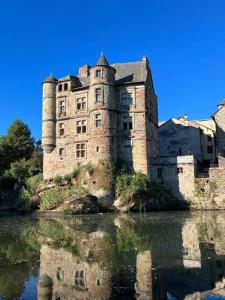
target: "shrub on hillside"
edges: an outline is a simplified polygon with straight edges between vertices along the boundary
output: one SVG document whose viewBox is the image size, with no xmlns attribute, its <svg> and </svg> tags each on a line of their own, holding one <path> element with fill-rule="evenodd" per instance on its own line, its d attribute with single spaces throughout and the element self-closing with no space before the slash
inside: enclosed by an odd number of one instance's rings
<svg viewBox="0 0 225 300">
<path fill-rule="evenodd" d="M 129 203 L 134 197 L 139 196 L 148 192 L 150 188 L 150 183 L 149 178 L 145 175 L 141 173 L 131 173 L 129 174 L 124 174 L 117 176 L 116 181 L 116 193 L 118 198 L 119 196 L 121 200 L 125 205 L 125 203 Z"/>
</svg>

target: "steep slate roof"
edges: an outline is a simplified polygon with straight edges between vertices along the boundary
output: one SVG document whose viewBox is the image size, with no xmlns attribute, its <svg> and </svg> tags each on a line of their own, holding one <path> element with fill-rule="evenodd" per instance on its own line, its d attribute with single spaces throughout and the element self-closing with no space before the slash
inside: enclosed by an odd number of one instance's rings
<svg viewBox="0 0 225 300">
<path fill-rule="evenodd" d="M 109 66 L 108 62 L 105 57 L 103 53 L 102 52 L 96 64 L 96 66 Z"/>
<path fill-rule="evenodd" d="M 144 82 L 147 78 L 146 62 L 141 61 L 137 62 L 125 63 L 114 64 L 110 65 L 117 70 L 115 76 L 116 84 L 120 84 L 133 83 Z"/>
<path fill-rule="evenodd" d="M 115 79 L 116 86 L 117 85 L 121 85 L 131 83 L 141 83 L 146 81 L 147 77 L 147 72 L 146 63 L 143 61 L 139 61 L 137 62 L 124 63 L 120 63 L 109 65 L 112 67 L 116 70 Z M 84 88 L 89 86 L 89 77 L 86 77 L 78 75 L 76 76 L 69 75 L 60 79 L 57 81 L 61 81 L 72 80 L 74 84 L 74 88 Z M 104 58 L 101 58 L 105 55 L 101 55 L 99 59 L 101 64 L 104 63 Z M 98 60 L 97 64 L 97 66 L 99 62 Z"/>
<path fill-rule="evenodd" d="M 45 79 L 44 82 L 55 82 L 58 80 L 52 75 L 51 75 Z"/>
</svg>

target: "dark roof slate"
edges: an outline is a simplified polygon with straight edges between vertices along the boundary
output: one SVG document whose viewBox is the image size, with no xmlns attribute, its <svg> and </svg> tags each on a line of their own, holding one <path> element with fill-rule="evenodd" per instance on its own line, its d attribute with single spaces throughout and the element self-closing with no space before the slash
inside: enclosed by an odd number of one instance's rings
<svg viewBox="0 0 225 300">
<path fill-rule="evenodd" d="M 116 70 L 115 77 L 115 83 L 116 85 L 120 85 L 132 83 L 141 83 L 146 81 L 147 77 L 147 72 L 146 63 L 143 61 L 137 61 L 139 62 L 124 63 L 120 63 L 109 65 L 112 67 Z M 71 75 L 64 77 L 59 79 L 58 81 L 72 80 L 73 82 L 73 88 L 84 88 L 89 86 L 90 82 L 90 81 L 89 77 L 79 76 L 69 76 Z"/>
<path fill-rule="evenodd" d="M 53 76 L 51 75 L 45 79 L 44 82 L 55 82 L 58 80 Z"/>
<path fill-rule="evenodd" d="M 142 61 L 138 61 L 140 62 L 122 63 L 114 64 L 110 65 L 116 70 L 115 78 L 116 84 L 121 85 L 119 84 L 133 83 L 144 82 L 147 78 L 147 74 L 146 63 Z"/>
<path fill-rule="evenodd" d="M 109 66 L 108 62 L 103 53 L 102 52 L 96 64 L 96 66 Z"/>
</svg>

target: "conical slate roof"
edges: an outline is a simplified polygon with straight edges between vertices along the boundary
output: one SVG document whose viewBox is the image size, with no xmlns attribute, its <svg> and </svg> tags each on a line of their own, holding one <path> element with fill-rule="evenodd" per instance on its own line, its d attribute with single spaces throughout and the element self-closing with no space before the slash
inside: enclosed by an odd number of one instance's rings
<svg viewBox="0 0 225 300">
<path fill-rule="evenodd" d="M 45 82 L 56 82 L 57 80 L 52 74 L 43 81 Z"/>
<path fill-rule="evenodd" d="M 109 66 L 109 65 L 103 53 L 102 52 L 96 64 L 96 66 Z"/>
</svg>

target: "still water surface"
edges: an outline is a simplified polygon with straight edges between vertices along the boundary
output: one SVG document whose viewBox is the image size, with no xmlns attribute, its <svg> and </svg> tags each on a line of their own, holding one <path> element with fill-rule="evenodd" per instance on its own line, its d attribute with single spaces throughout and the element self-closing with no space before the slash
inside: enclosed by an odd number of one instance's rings
<svg viewBox="0 0 225 300">
<path fill-rule="evenodd" d="M 0 217 L 0 299 L 33 299 L 46 300 L 51 299 L 60 300 L 69 299 L 77 300 L 136 299 L 140 300 L 149 299 L 158 300 L 171 299 L 209 299 L 225 299 L 225 213 L 217 212 L 199 213 L 159 213 L 120 215 L 96 215 L 76 216 L 65 218 Z"/>
</svg>

